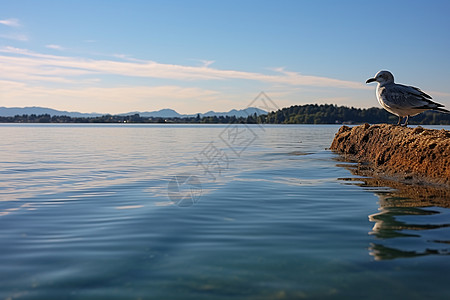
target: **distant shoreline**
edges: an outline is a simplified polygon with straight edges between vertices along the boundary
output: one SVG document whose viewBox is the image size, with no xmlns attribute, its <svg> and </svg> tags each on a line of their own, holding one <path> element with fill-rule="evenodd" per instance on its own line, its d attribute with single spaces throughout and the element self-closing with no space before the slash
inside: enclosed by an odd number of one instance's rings
<svg viewBox="0 0 450 300">
<path fill-rule="evenodd" d="M 91 117 L 73 117 L 64 115 L 36 114 L 29 114 L 10 116 L 0 116 L 0 123 L 106 123 L 165 124 L 171 123 L 180 124 L 228 124 L 232 123 L 255 124 L 339 124 L 352 125 L 368 123 L 374 124 L 381 123 L 393 124 L 397 122 L 397 117 L 380 108 L 372 108 L 364 109 L 326 104 L 321 105 L 315 104 L 307 104 L 309 105 L 293 106 L 264 114 L 250 114 L 244 117 L 228 116 L 199 116 L 201 115 L 186 117 L 155 117 L 141 116 L 140 114 L 122 115 L 106 115 Z M 432 111 L 427 111 L 411 118 L 409 122 L 412 125 L 450 125 L 450 114 L 446 114 Z"/>
</svg>

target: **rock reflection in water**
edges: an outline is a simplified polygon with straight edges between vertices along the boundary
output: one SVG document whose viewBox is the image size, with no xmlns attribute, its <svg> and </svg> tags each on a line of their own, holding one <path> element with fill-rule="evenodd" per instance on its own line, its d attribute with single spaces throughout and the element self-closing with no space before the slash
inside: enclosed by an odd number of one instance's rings
<svg viewBox="0 0 450 300">
<path fill-rule="evenodd" d="M 382 260 L 430 255 L 450 255 L 450 223 L 448 222 L 450 213 L 450 189 L 442 187 L 428 186 L 413 184 L 373 177 L 369 170 L 360 164 L 344 164 L 343 166 L 350 170 L 358 178 L 340 178 L 342 181 L 360 186 L 376 195 L 379 199 L 379 211 L 368 216 L 370 221 L 375 223 L 369 234 L 375 236 L 375 241 L 369 246 L 369 253 L 377 260 Z"/>
</svg>

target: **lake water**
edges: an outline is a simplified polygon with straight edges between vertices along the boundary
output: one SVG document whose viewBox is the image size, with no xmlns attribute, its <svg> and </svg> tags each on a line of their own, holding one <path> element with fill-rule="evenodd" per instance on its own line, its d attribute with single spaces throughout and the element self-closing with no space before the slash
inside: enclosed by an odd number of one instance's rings
<svg viewBox="0 0 450 300">
<path fill-rule="evenodd" d="M 450 273 L 450 209 L 445 195 L 429 195 L 416 198 L 354 174 L 355 164 L 344 162 L 328 148 L 339 126 L 327 125 L 258 126 L 230 125 L 111 125 L 1 124 L 0 130 L 0 299 L 333 299 L 442 299 L 449 296 L 448 277 Z"/>
</svg>

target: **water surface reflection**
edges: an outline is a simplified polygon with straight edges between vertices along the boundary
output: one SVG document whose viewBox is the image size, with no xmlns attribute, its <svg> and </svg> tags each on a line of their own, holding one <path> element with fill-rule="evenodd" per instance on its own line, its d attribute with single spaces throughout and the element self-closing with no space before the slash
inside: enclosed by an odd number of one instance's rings
<svg viewBox="0 0 450 300">
<path fill-rule="evenodd" d="M 361 164 L 355 163 L 353 164 L 339 164 L 352 172 L 356 177 L 350 178 L 339 178 L 346 183 L 357 185 L 375 194 L 379 200 L 379 211 L 368 216 L 369 220 L 375 224 L 369 234 L 374 236 L 375 240 L 370 244 L 369 253 L 377 260 L 384 260 L 431 255 L 450 255 L 450 222 L 448 222 L 450 214 L 450 190 L 444 187 L 413 184 L 380 178 L 370 177 L 370 170 Z"/>
</svg>

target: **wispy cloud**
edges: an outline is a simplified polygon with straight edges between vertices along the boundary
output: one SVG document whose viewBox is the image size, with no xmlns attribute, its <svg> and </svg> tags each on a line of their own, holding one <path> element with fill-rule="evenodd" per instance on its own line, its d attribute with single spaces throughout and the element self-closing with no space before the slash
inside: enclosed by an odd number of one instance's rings
<svg viewBox="0 0 450 300">
<path fill-rule="evenodd" d="M 213 60 L 195 59 L 189 59 L 192 61 L 199 62 L 201 66 L 202 67 L 206 68 L 213 64 L 214 63 L 216 62 Z"/>
<path fill-rule="evenodd" d="M 15 30 L 12 30 L 11 32 L 0 34 L 0 38 L 18 41 L 28 41 L 28 37 L 27 35 L 20 32 L 15 32 Z M 4 25 L 10 27 L 15 27 L 13 28 L 21 27 L 21 25 L 18 19 L 12 18 L 8 18 L 10 19 L 4 19 L 0 20 L 0 25 Z"/>
<path fill-rule="evenodd" d="M 65 48 L 59 45 L 53 44 L 49 44 L 44 47 L 55 50 L 59 50 L 60 51 L 65 50 Z"/>
<path fill-rule="evenodd" d="M 2 70 L 10 69 L 25 75 L 33 74 L 37 76 L 42 75 L 41 80 L 46 81 L 48 75 L 62 76 L 66 79 L 72 76 L 92 74 L 99 75 L 117 75 L 127 77 L 139 77 L 187 81 L 206 80 L 247 80 L 275 84 L 281 84 L 291 86 L 307 86 L 358 89 L 368 89 L 363 83 L 318 76 L 305 75 L 280 68 L 273 70 L 275 74 L 269 74 L 232 70 L 217 69 L 209 67 L 210 61 L 204 62 L 202 66 L 191 66 L 159 63 L 154 61 L 144 60 L 131 60 L 122 55 L 125 61 L 120 61 L 104 59 L 90 59 L 44 54 L 18 48 L 8 47 L 2 47 L 0 53 L 5 54 L 1 56 L 0 65 Z M 4 75 L 11 76 L 11 72 Z"/>
<path fill-rule="evenodd" d="M 21 26 L 19 20 L 14 18 L 10 18 L 8 19 L 0 20 L 0 24 L 5 25 L 11 27 L 19 27 Z"/>
<path fill-rule="evenodd" d="M 204 64 L 202 66 L 206 68 L 213 64 L 214 63 L 216 62 L 212 60 L 202 60 L 200 61 Z"/>
<path fill-rule="evenodd" d="M 11 33 L 7 34 L 0 34 L 0 38 L 2 38 L 12 40 L 25 42 L 29 40 L 28 36 L 24 34 L 20 33 Z"/>
<path fill-rule="evenodd" d="M 318 94 L 311 95 L 313 91 L 318 92 L 324 100 L 329 92 L 338 97 L 367 92 L 367 88 L 363 83 L 318 76 L 306 75 L 281 68 L 273 69 L 266 72 L 250 72 L 239 70 L 213 68 L 210 61 L 203 61 L 197 66 L 158 63 L 154 61 L 138 59 L 122 54 L 107 56 L 103 59 L 85 58 L 38 52 L 9 46 L 0 48 L 0 104 L 4 106 L 44 106 L 68 110 L 109 112 L 114 113 L 136 110 L 153 110 L 170 107 L 184 113 L 196 113 L 206 108 L 218 110 L 224 110 L 242 106 L 242 99 L 253 99 L 255 91 L 263 89 L 274 94 L 281 107 L 306 102 L 311 103 L 317 100 Z M 49 47 L 54 50 L 60 47 Z"/>
</svg>

